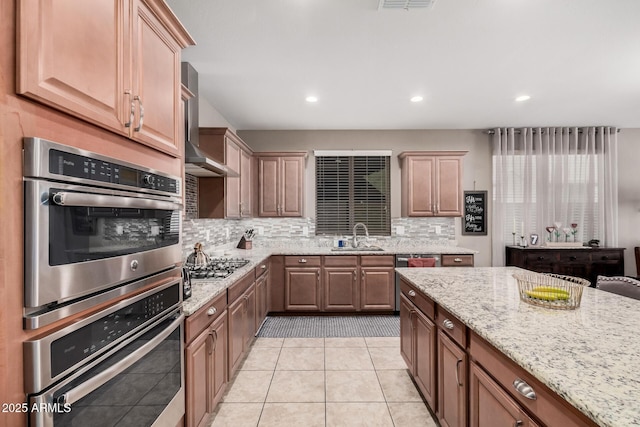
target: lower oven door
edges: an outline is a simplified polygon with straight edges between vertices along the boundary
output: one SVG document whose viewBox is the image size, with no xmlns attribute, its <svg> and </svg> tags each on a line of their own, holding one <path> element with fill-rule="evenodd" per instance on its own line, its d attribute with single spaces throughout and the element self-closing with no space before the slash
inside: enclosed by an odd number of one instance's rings
<svg viewBox="0 0 640 427">
<path fill-rule="evenodd" d="M 42 393 L 29 396 L 30 426 L 93 426 L 143 427 L 148 426 L 176 426 L 185 415 L 183 341 L 183 314 L 177 310 L 144 332 L 138 338 L 109 355 L 101 362 L 85 372 L 79 372 Z"/>
<path fill-rule="evenodd" d="M 171 198 L 138 193 L 30 179 L 25 179 L 25 308 L 36 308 L 78 299 L 115 286 L 138 279 L 174 266 L 179 263 L 182 257 L 179 241 L 181 204 Z"/>
</svg>

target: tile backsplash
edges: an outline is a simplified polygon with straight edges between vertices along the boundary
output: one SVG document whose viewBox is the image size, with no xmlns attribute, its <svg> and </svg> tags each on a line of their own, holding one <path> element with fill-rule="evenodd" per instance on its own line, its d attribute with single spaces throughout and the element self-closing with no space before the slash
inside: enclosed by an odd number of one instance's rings
<svg viewBox="0 0 640 427">
<path fill-rule="evenodd" d="M 203 243 L 207 252 L 217 247 L 237 244 L 246 229 L 253 228 L 256 233 L 253 243 L 253 247 L 284 247 L 292 245 L 319 246 L 332 246 L 335 238 L 348 236 L 315 236 L 315 218 L 256 218 L 236 220 L 214 219 L 197 219 L 197 197 L 198 185 L 197 178 L 187 174 L 185 178 L 185 209 L 182 239 L 185 256 L 191 252 L 196 241 Z M 390 246 L 399 245 L 417 241 L 443 245 L 455 245 L 455 219 L 447 217 L 423 218 L 391 218 L 391 236 L 371 236 L 378 244 Z"/>
</svg>

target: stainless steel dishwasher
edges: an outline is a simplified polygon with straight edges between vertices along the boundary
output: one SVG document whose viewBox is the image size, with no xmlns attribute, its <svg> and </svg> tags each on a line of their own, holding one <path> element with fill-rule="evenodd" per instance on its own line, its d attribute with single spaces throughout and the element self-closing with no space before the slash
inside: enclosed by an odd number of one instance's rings
<svg viewBox="0 0 640 427">
<path fill-rule="evenodd" d="M 436 262 L 435 266 L 437 267 L 441 266 L 441 258 L 440 254 L 432 254 L 412 253 L 410 254 L 396 254 L 395 263 L 395 267 L 408 267 L 408 262 L 410 258 L 435 258 Z M 400 276 L 396 271 L 395 276 L 395 312 L 399 312 L 400 306 Z"/>
</svg>

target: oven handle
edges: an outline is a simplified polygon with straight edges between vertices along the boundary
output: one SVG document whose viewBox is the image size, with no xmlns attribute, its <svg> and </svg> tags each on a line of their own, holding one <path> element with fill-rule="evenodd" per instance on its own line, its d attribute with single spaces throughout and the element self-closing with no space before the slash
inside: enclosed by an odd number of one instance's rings
<svg viewBox="0 0 640 427">
<path fill-rule="evenodd" d="M 133 353 L 125 358 L 117 364 L 96 375 L 89 380 L 68 391 L 56 399 L 53 403 L 64 404 L 73 404 L 103 385 L 116 376 L 131 366 L 151 351 L 172 333 L 184 320 L 184 314 L 181 313 L 179 317 L 167 328 Z"/>
<path fill-rule="evenodd" d="M 126 208 L 153 209 L 168 210 L 180 210 L 182 206 L 176 203 L 165 201 L 160 201 L 151 199 L 92 194 L 67 192 L 55 192 L 51 198 L 54 203 L 61 206 L 99 207 Z"/>
</svg>

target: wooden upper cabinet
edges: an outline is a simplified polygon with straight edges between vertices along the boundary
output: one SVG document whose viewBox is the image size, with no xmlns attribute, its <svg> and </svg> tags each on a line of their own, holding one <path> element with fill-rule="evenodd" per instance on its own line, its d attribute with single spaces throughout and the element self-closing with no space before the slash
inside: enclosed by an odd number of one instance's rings
<svg viewBox="0 0 640 427">
<path fill-rule="evenodd" d="M 304 199 L 304 176 L 306 152 L 285 152 L 281 153 L 256 153 L 258 168 L 258 215 L 262 217 L 298 217 L 303 215 Z"/>
<path fill-rule="evenodd" d="M 162 0 L 99 0 L 88 2 L 80 0 L 62 0 L 53 2 L 42 0 L 19 0 L 18 5 L 17 65 L 18 69 L 17 92 L 45 104 L 176 157 L 181 155 L 181 127 L 180 50 L 194 42 Z"/>
<path fill-rule="evenodd" d="M 209 178 L 199 178 L 198 204 L 199 218 L 239 218 L 252 216 L 253 182 L 253 152 L 237 135 L 227 128 L 199 128 L 199 148 L 214 159 L 225 164 L 236 176 Z"/>
<path fill-rule="evenodd" d="M 461 216 L 463 203 L 462 180 L 462 158 L 467 151 L 417 152 L 403 152 L 399 156 L 402 161 L 402 216 Z"/>
</svg>

